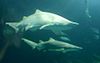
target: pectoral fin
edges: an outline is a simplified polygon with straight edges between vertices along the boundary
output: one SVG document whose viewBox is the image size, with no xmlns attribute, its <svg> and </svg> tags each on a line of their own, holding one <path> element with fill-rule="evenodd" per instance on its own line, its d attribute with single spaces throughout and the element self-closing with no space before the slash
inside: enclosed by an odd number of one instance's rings
<svg viewBox="0 0 100 63">
<path fill-rule="evenodd" d="M 25 32 L 26 31 L 32 28 L 34 26 L 32 25 L 28 26 L 26 26 L 25 28 Z"/>
<path fill-rule="evenodd" d="M 45 28 L 45 27 L 53 25 L 54 24 L 46 24 L 44 25 L 39 28 L 40 30 Z"/>
</svg>

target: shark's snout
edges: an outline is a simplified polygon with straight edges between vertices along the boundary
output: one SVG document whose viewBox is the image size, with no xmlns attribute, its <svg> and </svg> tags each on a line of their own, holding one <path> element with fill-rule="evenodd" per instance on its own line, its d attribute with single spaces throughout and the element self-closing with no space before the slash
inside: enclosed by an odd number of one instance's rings
<svg viewBox="0 0 100 63">
<path fill-rule="evenodd" d="M 82 47 L 76 46 L 75 45 L 71 45 L 70 48 L 77 49 L 84 49 Z"/>
<path fill-rule="evenodd" d="M 84 48 L 76 46 L 75 49 L 79 49 L 80 50 Z"/>
<path fill-rule="evenodd" d="M 76 22 L 75 22 L 70 22 L 69 25 L 71 25 L 76 26 L 80 24 Z"/>
<path fill-rule="evenodd" d="M 75 22 L 70 22 L 67 26 L 72 28 L 79 25 L 79 23 Z"/>
<path fill-rule="evenodd" d="M 77 51 L 82 49 L 84 48 L 78 47 L 80 48 L 70 48 L 65 51 L 70 52 Z"/>
<path fill-rule="evenodd" d="M 64 28 L 67 30 L 69 30 L 79 25 L 79 23 L 73 22 L 68 22 L 70 23 L 66 23 L 63 25 L 63 29 Z"/>
<path fill-rule="evenodd" d="M 80 24 L 76 22 L 72 22 L 73 25 L 78 25 Z"/>
</svg>

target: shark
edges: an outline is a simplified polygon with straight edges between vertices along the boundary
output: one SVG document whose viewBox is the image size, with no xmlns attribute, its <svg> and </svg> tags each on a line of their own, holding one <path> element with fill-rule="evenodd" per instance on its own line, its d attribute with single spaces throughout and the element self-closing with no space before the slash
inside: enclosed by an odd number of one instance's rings
<svg viewBox="0 0 100 63">
<path fill-rule="evenodd" d="M 12 27 L 16 30 L 16 32 L 20 30 L 24 31 L 22 30 L 25 29 L 25 31 L 29 30 L 34 31 L 38 29 L 41 30 L 50 30 L 56 34 L 63 34 L 61 35 L 65 34 L 61 31 L 66 30 L 72 29 L 75 25 L 76 26 L 80 24 L 76 22 L 74 22 L 63 17 L 57 14 L 49 12 L 42 11 L 38 9 L 37 8 L 34 14 L 33 12 L 33 14 L 26 17 L 25 15 L 22 20 L 18 22 L 9 22 L 5 23 Z"/>
<path fill-rule="evenodd" d="M 36 50 L 47 52 L 47 51 L 56 52 L 60 52 L 64 53 L 68 52 L 75 51 L 82 49 L 83 49 L 83 48 L 69 43 L 61 41 L 56 40 L 52 38 L 51 37 L 48 41 L 44 41 L 40 40 L 39 42 L 41 43 L 37 43 L 32 41 L 25 38 L 23 38 L 21 39 L 31 47 L 33 48 L 31 49 L 38 49 Z"/>
</svg>

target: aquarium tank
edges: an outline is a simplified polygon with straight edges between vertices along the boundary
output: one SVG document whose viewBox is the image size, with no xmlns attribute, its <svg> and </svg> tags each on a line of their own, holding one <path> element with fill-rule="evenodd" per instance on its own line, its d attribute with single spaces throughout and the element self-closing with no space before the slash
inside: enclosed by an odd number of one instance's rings
<svg viewBox="0 0 100 63">
<path fill-rule="evenodd" d="M 100 63 L 100 7 L 100 1 L 98 0 L 0 0 L 0 63 Z"/>
</svg>

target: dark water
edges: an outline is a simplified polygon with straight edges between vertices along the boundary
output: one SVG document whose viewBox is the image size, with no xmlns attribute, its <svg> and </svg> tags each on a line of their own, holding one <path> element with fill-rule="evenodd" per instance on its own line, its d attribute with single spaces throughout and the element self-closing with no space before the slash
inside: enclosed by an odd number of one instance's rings
<svg viewBox="0 0 100 63">
<path fill-rule="evenodd" d="M 85 4 L 84 0 L 0 0 L 0 20 L 1 18 L 0 25 L 0 51 L 6 43 L 6 40 L 4 38 L 3 34 L 2 34 L 5 27 L 5 22 L 16 21 L 17 21 L 21 20 L 23 16 L 27 16 L 30 15 L 35 12 L 36 9 L 40 9 L 41 10 L 55 13 L 60 15 L 71 20 L 79 23 L 80 25 L 72 29 L 73 30 L 66 31 L 64 32 L 68 34 L 68 37 L 73 41 L 70 43 L 78 45 L 84 48 L 83 49 L 83 50 L 77 52 L 73 52 L 64 54 L 58 53 L 49 53 L 51 52 L 45 53 L 38 52 L 35 50 L 31 50 L 33 49 L 26 44 L 22 40 L 21 45 L 19 48 L 13 47 L 15 46 L 10 46 L 7 50 L 5 54 L 4 59 L 0 62 L 3 63 L 100 63 L 100 38 L 95 38 L 98 36 L 100 36 L 100 1 L 98 0 L 88 0 L 88 2 L 89 12 L 92 17 L 91 19 L 89 18 L 88 17 L 85 12 L 86 8 L 86 4 Z M 41 39 L 42 40 L 48 40 L 50 36 L 51 37 L 54 37 L 52 38 L 58 39 L 58 36 L 54 35 L 52 32 L 48 31 L 37 31 L 33 33 L 31 32 L 27 32 L 25 33 L 25 37 L 29 37 L 28 38 L 37 42 Z M 96 31 L 90 29 L 94 28 L 98 30 L 99 32 L 98 34 L 94 32 Z"/>
</svg>

